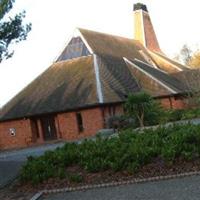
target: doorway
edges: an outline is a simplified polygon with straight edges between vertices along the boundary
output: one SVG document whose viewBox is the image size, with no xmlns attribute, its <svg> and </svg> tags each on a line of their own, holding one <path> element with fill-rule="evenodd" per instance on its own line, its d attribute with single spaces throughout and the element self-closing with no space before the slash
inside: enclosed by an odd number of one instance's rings
<svg viewBox="0 0 200 200">
<path fill-rule="evenodd" d="M 55 121 L 54 116 L 46 116 L 44 117 L 43 117 L 39 120 L 41 120 L 41 124 L 44 138 L 44 140 L 53 140 L 57 139 L 56 129 L 55 125 Z"/>
</svg>

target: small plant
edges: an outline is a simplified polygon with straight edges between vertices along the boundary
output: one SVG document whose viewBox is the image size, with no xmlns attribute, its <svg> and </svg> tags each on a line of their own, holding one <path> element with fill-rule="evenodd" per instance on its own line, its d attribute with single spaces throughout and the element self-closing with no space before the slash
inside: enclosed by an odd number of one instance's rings
<svg viewBox="0 0 200 200">
<path fill-rule="evenodd" d="M 63 179 L 67 177 L 66 170 L 63 168 L 59 168 L 57 172 L 57 176 L 61 179 Z"/>
<path fill-rule="evenodd" d="M 113 117 L 109 117 L 106 122 L 107 127 L 109 128 L 113 128 L 115 130 L 120 130 L 130 128 L 136 128 L 137 126 L 135 120 L 135 119 L 129 117 L 123 116 L 111 116 Z"/>
<path fill-rule="evenodd" d="M 79 183 L 83 182 L 83 176 L 79 174 L 71 174 L 69 175 L 68 176 L 68 177 L 70 181 L 75 183 Z"/>
</svg>

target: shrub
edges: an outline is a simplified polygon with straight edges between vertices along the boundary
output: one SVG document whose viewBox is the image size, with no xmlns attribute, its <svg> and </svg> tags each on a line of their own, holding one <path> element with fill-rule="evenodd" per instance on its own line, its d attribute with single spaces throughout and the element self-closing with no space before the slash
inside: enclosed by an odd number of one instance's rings
<svg viewBox="0 0 200 200">
<path fill-rule="evenodd" d="M 109 128 L 111 128 L 119 130 L 130 128 L 136 128 L 137 126 L 135 119 L 133 118 L 128 117 L 124 116 L 111 116 L 113 117 L 109 117 L 106 122 L 106 126 Z"/>
<path fill-rule="evenodd" d="M 173 110 L 169 110 L 168 113 L 168 120 L 166 121 L 176 121 L 188 119 L 191 119 L 200 117 L 200 109 L 198 108 L 194 109 L 187 109 Z"/>
<path fill-rule="evenodd" d="M 68 177 L 71 182 L 78 183 L 83 182 L 83 176 L 79 174 L 72 174 L 68 175 Z"/>
<path fill-rule="evenodd" d="M 21 171 L 21 180 L 26 182 L 31 181 L 34 185 L 51 177 L 56 177 L 63 178 L 68 177 L 71 181 L 76 182 L 81 181 L 83 177 L 81 177 L 77 174 L 67 175 L 67 167 L 76 165 L 89 172 L 98 172 L 108 170 L 118 171 L 125 170 L 131 173 L 135 173 L 140 167 L 152 162 L 156 158 L 158 157 L 162 159 L 167 163 L 173 163 L 178 158 L 189 160 L 200 158 L 200 125 L 195 125 L 188 124 L 184 125 L 177 125 L 166 127 L 167 128 L 161 127 L 155 130 L 151 129 L 143 130 L 143 133 L 139 133 L 131 129 L 121 131 L 118 137 L 104 138 L 99 137 L 95 140 L 86 140 L 80 144 L 68 143 L 64 146 L 54 151 L 48 151 L 42 156 L 35 158 L 30 156 Z"/>
<path fill-rule="evenodd" d="M 144 127 L 146 125 L 152 125 L 159 124 L 164 112 L 159 103 L 153 99 L 150 95 L 144 92 L 138 92 L 140 93 L 129 94 L 124 106 L 128 116 L 136 120 L 137 124 L 139 124 L 140 127 Z"/>
</svg>

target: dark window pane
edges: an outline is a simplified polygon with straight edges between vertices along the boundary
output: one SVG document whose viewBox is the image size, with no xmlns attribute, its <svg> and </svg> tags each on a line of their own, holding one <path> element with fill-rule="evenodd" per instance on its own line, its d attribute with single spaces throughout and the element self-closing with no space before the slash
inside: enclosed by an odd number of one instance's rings
<svg viewBox="0 0 200 200">
<path fill-rule="evenodd" d="M 80 132 L 82 132 L 84 128 L 83 127 L 83 122 L 81 113 L 76 113 L 77 123 L 79 131 Z"/>
<path fill-rule="evenodd" d="M 57 60 L 57 61 L 61 61 L 70 59 L 84 56 L 90 55 L 90 54 L 87 48 L 83 42 L 80 37 L 74 37 L 69 43 L 67 47 L 64 50 Z"/>
</svg>

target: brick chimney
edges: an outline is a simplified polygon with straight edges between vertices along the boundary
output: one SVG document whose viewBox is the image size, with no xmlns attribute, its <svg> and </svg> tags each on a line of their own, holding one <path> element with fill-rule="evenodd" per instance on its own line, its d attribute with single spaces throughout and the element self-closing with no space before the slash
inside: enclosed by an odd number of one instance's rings
<svg viewBox="0 0 200 200">
<path fill-rule="evenodd" d="M 162 53 L 162 52 L 160 49 L 158 41 L 152 24 L 146 5 L 139 3 L 136 4 L 135 3 L 133 8 L 134 14 L 134 39 L 139 40 L 144 46 L 150 50 Z"/>
</svg>

